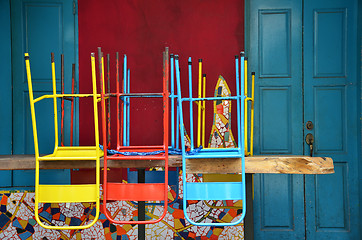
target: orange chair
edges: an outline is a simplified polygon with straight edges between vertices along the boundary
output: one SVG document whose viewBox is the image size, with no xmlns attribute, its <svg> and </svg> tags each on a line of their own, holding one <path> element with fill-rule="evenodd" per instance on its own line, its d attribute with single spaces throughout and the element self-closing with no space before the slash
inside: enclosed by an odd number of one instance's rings
<svg viewBox="0 0 362 240">
<path fill-rule="evenodd" d="M 168 84 L 169 75 L 168 66 L 168 48 L 163 54 L 163 93 L 128 93 L 125 87 L 123 93 L 119 92 L 118 87 L 116 93 L 105 93 L 104 70 L 104 65 L 103 54 L 98 47 L 98 56 L 100 68 L 101 96 L 101 109 L 104 155 L 104 170 L 103 193 L 103 207 L 104 213 L 110 222 L 118 224 L 149 224 L 156 223 L 162 220 L 166 214 L 168 206 L 168 128 L 169 108 L 168 97 L 169 99 Z M 125 142 L 121 147 L 118 139 L 120 135 L 121 128 L 117 127 L 117 147 L 118 153 L 113 155 L 107 153 L 108 144 L 107 139 L 107 131 L 106 102 L 111 97 L 117 97 L 117 109 L 122 108 L 118 99 L 123 99 L 123 104 L 127 104 L 128 99 L 132 97 L 163 97 L 163 145 L 157 146 L 125 146 Z M 109 160 L 116 160 L 120 161 L 125 160 L 165 160 L 164 170 L 164 182 L 160 183 L 135 183 L 113 182 L 109 182 L 107 178 L 107 164 Z M 107 208 L 107 201 L 163 201 L 163 213 L 158 219 L 145 221 L 123 220 L 115 220 L 110 214 Z M 128 79 L 127 75 L 126 60 L 125 55 L 124 64 L 124 82 Z M 156 155 L 147 155 L 154 151 Z M 125 153 L 133 153 L 130 155 L 125 155 Z M 122 121 L 125 125 L 128 121 Z M 117 79 L 117 86 L 119 85 Z"/>
</svg>

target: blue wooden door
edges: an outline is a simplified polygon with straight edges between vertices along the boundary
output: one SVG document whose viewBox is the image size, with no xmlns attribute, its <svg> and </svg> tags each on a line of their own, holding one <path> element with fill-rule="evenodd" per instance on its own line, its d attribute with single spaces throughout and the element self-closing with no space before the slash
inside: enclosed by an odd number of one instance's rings
<svg viewBox="0 0 362 240">
<path fill-rule="evenodd" d="M 256 104 L 255 109 L 255 124 L 254 153 L 258 155 L 284 154 L 289 155 L 303 155 L 303 133 L 302 124 L 303 120 L 302 75 L 302 1 L 276 0 L 252 0 L 248 2 L 249 6 L 250 25 L 248 38 L 250 49 L 248 49 L 250 71 L 256 72 L 255 89 Z M 303 239 L 305 233 L 304 224 L 303 175 L 265 174 L 255 174 L 254 179 L 255 196 L 254 201 L 254 226 L 256 239 Z"/>
<path fill-rule="evenodd" d="M 250 71 L 256 71 L 256 97 L 255 154 L 310 154 L 310 147 L 303 141 L 308 133 L 314 134 L 313 155 L 318 156 L 331 156 L 335 164 L 335 174 L 327 175 L 275 175 L 269 174 L 255 175 L 254 221 L 256 239 L 360 239 L 359 231 L 357 131 L 358 120 L 357 115 L 356 51 L 357 43 L 357 1 L 334 0 L 330 1 L 315 1 L 253 0 L 247 2 L 247 14 L 249 23 L 247 43 L 249 56 Z M 308 120 L 315 124 L 313 129 L 309 130 L 305 127 Z"/>
<path fill-rule="evenodd" d="M 358 175 L 358 141 L 357 136 L 358 132 L 357 97 L 357 56 L 361 56 L 357 51 L 357 18 L 358 0 L 338 0 L 326 1 L 304 0 L 304 120 L 313 122 L 315 127 L 311 130 L 304 128 L 305 134 L 310 133 L 314 135 L 315 141 L 313 153 L 316 156 L 327 156 L 332 157 L 334 161 L 335 173 L 330 175 L 314 175 L 306 176 L 305 188 L 306 198 L 306 233 L 308 239 L 360 239 L 359 226 Z M 306 146 L 305 153 L 309 151 L 309 146 Z"/>
<path fill-rule="evenodd" d="M 75 18 L 73 6 L 73 0 L 11 0 L 12 41 L 13 105 L 13 154 L 34 154 L 34 148 L 28 90 L 24 59 L 24 53 L 28 51 L 30 58 L 34 95 L 35 97 L 52 92 L 51 77 L 50 52 L 55 52 L 57 85 L 58 93 L 60 90 L 60 54 L 64 52 L 65 58 L 65 88 L 69 93 L 71 84 L 71 65 L 75 60 Z M 54 128 L 53 119 L 52 100 L 38 102 L 35 109 L 37 120 L 38 135 L 40 148 L 40 153 L 51 153 L 54 147 Z M 34 185 L 34 171 L 13 171 L 13 186 L 25 186 Z M 52 182 L 69 182 L 70 175 L 68 170 L 49 170 L 43 174 L 52 176 Z M 69 124 L 64 127 L 69 134 Z M 65 118 L 65 123 L 69 123 L 69 118 Z M 59 111 L 58 116 L 62 116 Z M 69 110 L 69 104 L 66 109 Z"/>
</svg>

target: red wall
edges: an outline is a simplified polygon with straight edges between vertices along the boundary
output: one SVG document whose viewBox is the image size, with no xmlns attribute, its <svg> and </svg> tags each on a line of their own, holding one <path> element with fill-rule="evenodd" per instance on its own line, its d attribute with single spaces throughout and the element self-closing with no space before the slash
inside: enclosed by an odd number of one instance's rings
<svg viewBox="0 0 362 240">
<path fill-rule="evenodd" d="M 97 52 L 97 47 L 101 46 L 104 53 L 111 53 L 111 62 L 114 62 L 115 51 L 119 51 L 121 55 L 127 54 L 128 60 L 128 66 L 131 70 L 131 92 L 162 92 L 162 52 L 167 45 L 172 53 L 180 54 L 181 73 L 183 96 L 188 93 L 187 57 L 192 57 L 193 62 L 194 96 L 197 95 L 198 58 L 203 58 L 204 71 L 207 75 L 207 95 L 212 97 L 218 75 L 222 75 L 230 84 L 234 84 L 235 75 L 234 56 L 244 49 L 244 0 L 225 1 L 221 0 L 176 0 L 131 0 L 127 1 L 113 0 L 102 1 L 96 0 L 79 0 L 79 89 L 82 94 L 91 92 L 90 52 Z M 131 112 L 131 144 L 137 145 L 146 144 L 162 144 L 161 128 L 162 118 L 161 101 L 152 100 L 147 102 L 139 101 L 132 103 Z M 92 106 L 90 101 L 80 102 L 80 145 L 94 144 L 93 123 L 91 119 Z M 208 117 L 206 135 L 207 140 L 211 131 L 212 117 L 212 110 L 211 105 L 207 110 Z M 229 87 L 234 90 L 234 85 Z"/>
</svg>

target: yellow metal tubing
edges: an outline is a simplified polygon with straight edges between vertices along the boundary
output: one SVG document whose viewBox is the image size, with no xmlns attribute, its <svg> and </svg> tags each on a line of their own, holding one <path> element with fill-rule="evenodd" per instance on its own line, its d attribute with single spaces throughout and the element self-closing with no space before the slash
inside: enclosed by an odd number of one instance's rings
<svg viewBox="0 0 362 240">
<path fill-rule="evenodd" d="M 96 161 L 96 184 L 98 191 L 98 195 L 96 203 L 96 215 L 92 223 L 88 225 L 90 227 L 94 225 L 97 221 L 99 217 L 100 207 L 100 158 L 103 154 L 100 149 L 99 146 L 99 139 L 98 122 L 98 118 L 97 97 L 96 77 L 95 66 L 95 57 L 93 53 L 91 55 L 92 81 L 93 91 L 93 95 L 94 122 L 95 128 L 95 143 L 97 160 Z"/>
<path fill-rule="evenodd" d="M 54 53 L 51 53 L 51 61 L 52 77 L 53 93 L 54 117 L 54 121 L 55 139 L 55 145 L 54 149 L 57 149 L 58 147 L 58 125 L 57 108 L 57 98 L 54 96 L 57 94 L 56 91 L 56 81 L 55 66 L 54 57 Z"/>
<path fill-rule="evenodd" d="M 28 82 L 29 98 L 31 111 L 32 123 L 33 131 L 34 143 L 35 157 L 38 158 L 39 156 L 38 143 L 37 130 L 35 113 L 34 102 L 32 84 L 31 75 L 29 58 L 29 54 L 27 53 L 25 53 L 25 59 L 27 76 Z M 37 161 L 36 164 L 39 164 Z"/>
<path fill-rule="evenodd" d="M 50 98 L 54 98 L 54 97 L 58 98 L 67 97 L 91 97 L 94 95 L 90 94 L 58 94 L 54 95 L 42 95 L 42 96 L 35 99 L 34 98 L 34 103 L 35 103 L 44 99 Z M 97 97 L 100 97 L 100 94 L 97 94 Z"/>
<path fill-rule="evenodd" d="M 35 209 L 35 218 L 39 225 L 47 229 L 70 230 L 83 229 L 88 228 L 95 224 L 99 218 L 100 200 L 99 192 L 100 188 L 100 158 L 103 153 L 99 148 L 98 120 L 97 103 L 96 83 L 95 72 L 95 64 L 94 55 L 91 57 L 92 69 L 93 94 L 56 94 L 55 67 L 54 58 L 52 54 L 52 61 L 51 65 L 52 69 L 52 77 L 53 95 L 44 95 L 34 100 L 29 59 L 29 54 L 25 52 L 25 60 L 28 83 L 30 104 L 33 130 L 35 157 Z M 93 96 L 94 110 L 95 136 L 96 146 L 84 147 L 62 147 L 58 146 L 58 140 L 57 107 L 56 98 L 65 96 L 86 97 Z M 96 160 L 96 184 L 80 185 L 39 185 L 39 160 Z M 79 226 L 52 226 L 46 225 L 40 220 L 38 207 L 40 202 L 47 202 L 51 203 L 58 202 L 96 202 L 96 215 L 90 224 Z M 47 98 L 53 98 L 54 116 L 55 140 L 55 147 L 53 153 L 39 158 L 39 149 L 36 122 L 35 110 L 34 103 Z"/>
<path fill-rule="evenodd" d="M 202 147 L 205 148 L 205 121 L 206 107 L 205 109 L 206 105 L 206 101 L 204 99 L 202 102 Z M 203 98 L 207 97 L 206 96 L 206 74 L 204 74 L 203 77 Z"/>
<path fill-rule="evenodd" d="M 39 183 L 38 185 L 39 179 L 39 161 L 36 160 L 39 158 L 38 138 L 37 135 L 37 130 L 35 112 L 33 97 L 33 93 L 31 75 L 29 58 L 29 54 L 25 52 L 25 60 L 28 83 L 29 97 L 31 111 L 32 123 L 33 131 L 34 145 L 35 157 L 36 159 L 35 164 L 36 162 L 35 170 L 36 168 L 35 175 L 35 196 L 39 189 Z M 38 213 L 38 203 L 36 195 L 35 197 L 35 208 L 34 206 L 35 212 L 35 217 L 37 222 L 41 224 Z"/>
<path fill-rule="evenodd" d="M 197 138 L 197 146 L 198 148 L 201 144 L 201 110 L 202 106 L 200 101 L 198 101 L 198 121 Z M 199 59 L 199 66 L 198 83 L 198 98 L 201 98 L 202 88 L 202 59 Z"/>
<path fill-rule="evenodd" d="M 254 105 L 255 101 L 254 97 L 255 91 L 254 87 L 255 85 L 255 72 L 253 72 L 252 75 L 252 85 L 251 102 L 251 122 L 250 139 L 250 154 L 252 157 L 253 153 L 253 145 L 254 127 Z"/>
<path fill-rule="evenodd" d="M 250 155 L 251 157 L 253 154 L 253 144 L 254 126 L 254 101 L 255 87 L 254 89 L 255 81 L 255 74 L 256 73 L 252 72 L 251 95 L 251 97 L 246 96 L 245 101 L 247 107 L 248 100 L 249 101 L 251 102 L 250 119 L 250 150 L 246 144 L 245 152 L 246 156 Z M 248 133 L 248 129 L 245 129 L 245 134 L 246 138 L 245 138 L 247 141 Z M 245 114 L 248 114 L 247 113 L 247 109 L 245 109 Z M 246 116 L 246 121 L 248 120 L 247 115 Z"/>
</svg>

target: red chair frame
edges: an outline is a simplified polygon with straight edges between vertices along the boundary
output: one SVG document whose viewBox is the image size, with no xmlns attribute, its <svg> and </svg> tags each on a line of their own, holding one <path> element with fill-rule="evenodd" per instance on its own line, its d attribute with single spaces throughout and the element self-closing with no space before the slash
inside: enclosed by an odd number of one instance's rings
<svg viewBox="0 0 362 240">
<path fill-rule="evenodd" d="M 164 218 L 167 212 L 168 204 L 168 139 L 169 129 L 168 125 L 169 113 L 169 94 L 168 90 L 169 74 L 169 68 L 168 47 L 163 53 L 163 93 L 120 93 L 118 87 L 116 93 L 105 93 L 104 74 L 104 69 L 103 54 L 98 47 L 98 55 L 100 68 L 101 96 L 101 109 L 103 142 L 104 152 L 104 169 L 103 192 L 103 210 L 106 217 L 110 222 L 117 224 L 151 224 L 159 222 Z M 111 97 L 117 97 L 117 108 L 119 108 L 119 98 L 130 97 L 145 97 L 156 96 L 163 98 L 163 145 L 157 146 L 120 146 L 119 141 L 117 137 L 117 150 L 120 152 L 139 152 L 164 151 L 156 155 L 140 156 L 142 155 L 132 156 L 127 156 L 120 154 L 109 155 L 107 152 L 108 145 L 107 136 L 106 100 Z M 165 160 L 165 178 L 164 183 L 131 183 L 109 182 L 107 178 L 107 165 L 108 160 Z M 116 220 L 110 216 L 106 205 L 107 201 L 163 201 L 163 213 L 159 218 L 154 220 L 140 221 L 129 220 L 125 221 L 120 220 Z M 120 132 L 122 128 L 117 127 L 117 135 L 120 136 Z M 117 87 L 119 86 L 117 80 Z"/>
</svg>

